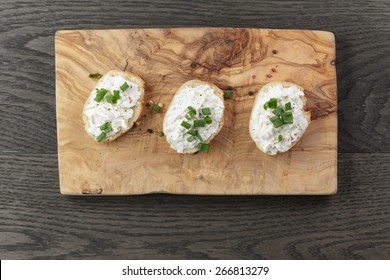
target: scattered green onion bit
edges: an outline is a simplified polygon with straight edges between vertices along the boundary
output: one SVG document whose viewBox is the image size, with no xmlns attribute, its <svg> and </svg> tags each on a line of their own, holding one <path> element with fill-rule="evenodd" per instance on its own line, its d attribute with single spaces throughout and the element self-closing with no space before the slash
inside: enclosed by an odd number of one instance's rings
<svg viewBox="0 0 390 280">
<path fill-rule="evenodd" d="M 278 138 L 279 141 L 282 141 L 283 139 L 282 135 L 279 135 Z"/>
<path fill-rule="evenodd" d="M 196 136 L 197 135 L 197 131 L 193 130 L 189 130 L 188 132 L 187 130 L 187 134 L 189 134 L 193 136 Z"/>
<path fill-rule="evenodd" d="M 88 77 L 91 78 L 100 78 L 101 76 L 101 74 L 99 73 L 90 73 Z"/>
<path fill-rule="evenodd" d="M 285 111 L 287 111 L 291 110 L 291 102 L 289 102 L 285 104 Z"/>
<path fill-rule="evenodd" d="M 269 107 L 269 102 L 266 102 L 263 106 L 264 110 L 267 110 Z"/>
<path fill-rule="evenodd" d="M 120 86 L 121 90 L 124 91 L 128 88 L 129 88 L 129 86 L 126 81 L 124 84 Z"/>
<path fill-rule="evenodd" d="M 190 112 L 194 114 L 195 116 L 196 112 L 196 109 L 190 106 L 187 107 L 187 108 L 189 111 Z"/>
<path fill-rule="evenodd" d="M 107 90 L 103 88 L 99 89 L 96 89 L 97 93 L 95 98 L 94 100 L 98 102 L 100 102 L 104 97 L 108 91 L 109 90 Z"/>
<path fill-rule="evenodd" d="M 117 100 L 113 95 L 107 95 L 106 97 L 106 101 L 111 104 L 116 104 Z"/>
<path fill-rule="evenodd" d="M 191 128 L 191 124 L 185 121 L 182 121 L 181 126 L 185 127 L 186 129 L 190 129 Z"/>
<path fill-rule="evenodd" d="M 110 123 L 108 122 L 104 123 L 104 124 L 100 126 L 100 130 L 106 134 L 107 134 L 113 130 Z"/>
<path fill-rule="evenodd" d="M 187 139 L 188 142 L 193 142 L 191 141 L 195 140 L 195 136 L 191 136 L 188 138 Z"/>
<path fill-rule="evenodd" d="M 212 118 L 210 116 L 206 116 L 204 119 L 206 123 L 207 124 L 211 124 L 212 122 Z"/>
<path fill-rule="evenodd" d="M 201 119 L 199 120 L 194 120 L 194 128 L 199 127 L 204 127 L 206 125 L 206 121 Z"/>
<path fill-rule="evenodd" d="M 276 107 L 272 112 L 274 115 L 279 117 L 283 112 L 284 114 L 284 110 L 280 107 Z"/>
<path fill-rule="evenodd" d="M 103 141 L 106 137 L 106 133 L 104 132 L 103 132 L 95 139 L 99 142 Z"/>
<path fill-rule="evenodd" d="M 275 128 L 279 127 L 283 125 L 283 121 L 277 116 L 274 116 L 270 118 L 270 120 L 273 124 Z"/>
<path fill-rule="evenodd" d="M 198 147 L 199 151 L 206 152 L 204 153 L 209 153 L 210 147 L 210 145 L 205 143 L 199 143 L 199 146 Z"/>
<path fill-rule="evenodd" d="M 185 115 L 186 119 L 191 120 L 195 118 L 195 114 L 197 114 L 191 111 L 190 111 Z"/>
<path fill-rule="evenodd" d="M 157 104 L 153 104 L 152 109 L 152 111 L 156 113 L 160 113 L 161 111 L 161 107 Z"/>
<path fill-rule="evenodd" d="M 268 103 L 269 108 L 274 109 L 276 109 L 277 105 L 277 98 L 270 98 L 269 102 Z"/>
<path fill-rule="evenodd" d="M 226 98 L 224 99 L 231 99 L 233 96 L 233 92 L 234 94 L 233 90 L 227 90 L 225 93 L 224 97 Z"/>
<path fill-rule="evenodd" d="M 209 108 L 202 108 L 201 110 L 202 114 L 208 116 L 206 115 L 211 115 L 211 109 Z"/>
<path fill-rule="evenodd" d="M 285 124 L 289 124 L 293 123 L 293 117 L 292 112 L 284 112 L 282 115 L 283 123 Z"/>
<path fill-rule="evenodd" d="M 198 131 L 196 131 L 196 136 L 200 141 L 204 141 L 203 140 Z"/>
<path fill-rule="evenodd" d="M 113 90 L 114 96 L 117 100 L 118 99 L 120 98 L 120 94 L 119 96 L 120 92 L 119 90 Z"/>
</svg>

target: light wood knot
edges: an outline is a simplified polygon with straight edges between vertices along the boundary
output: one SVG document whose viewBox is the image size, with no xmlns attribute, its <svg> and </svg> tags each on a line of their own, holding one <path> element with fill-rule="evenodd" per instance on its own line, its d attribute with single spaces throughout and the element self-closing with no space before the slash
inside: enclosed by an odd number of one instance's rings
<svg viewBox="0 0 390 280">
<path fill-rule="evenodd" d="M 199 176 L 198 174 L 196 178 L 199 179 L 203 179 L 203 175 L 199 174 Z"/>
</svg>

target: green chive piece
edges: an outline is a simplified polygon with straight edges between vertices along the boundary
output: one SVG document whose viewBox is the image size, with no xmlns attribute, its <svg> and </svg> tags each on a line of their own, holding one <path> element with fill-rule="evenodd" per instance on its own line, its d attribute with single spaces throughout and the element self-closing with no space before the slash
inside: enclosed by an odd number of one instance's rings
<svg viewBox="0 0 390 280">
<path fill-rule="evenodd" d="M 196 109 L 190 106 L 189 106 L 186 108 L 190 111 L 188 112 L 192 112 L 195 116 L 196 112 Z"/>
<path fill-rule="evenodd" d="M 193 142 L 191 141 L 195 140 L 195 136 L 191 136 L 188 138 L 187 139 L 188 142 Z"/>
<path fill-rule="evenodd" d="M 104 123 L 104 124 L 100 126 L 100 130 L 105 133 L 107 134 L 113 130 L 110 123 L 108 122 Z"/>
<path fill-rule="evenodd" d="M 185 116 L 187 120 L 191 120 L 195 118 L 195 113 L 191 111 L 189 112 L 185 115 Z"/>
<path fill-rule="evenodd" d="M 269 107 L 269 102 L 266 102 L 263 106 L 264 110 L 267 110 Z"/>
<path fill-rule="evenodd" d="M 227 90 L 225 93 L 224 97 L 226 98 L 224 99 L 231 99 L 232 98 L 234 93 L 233 90 Z"/>
<path fill-rule="evenodd" d="M 204 127 L 206 125 L 206 121 L 201 119 L 202 120 L 194 120 L 194 128 L 199 127 Z"/>
<path fill-rule="evenodd" d="M 153 104 L 152 108 L 153 112 L 158 113 L 162 112 L 161 111 L 161 107 L 157 104 Z"/>
<path fill-rule="evenodd" d="M 106 97 L 106 101 L 111 104 L 116 104 L 117 101 L 113 95 L 107 95 Z"/>
<path fill-rule="evenodd" d="M 120 86 L 120 87 L 123 92 L 130 87 L 129 86 L 126 81 L 124 84 Z"/>
<path fill-rule="evenodd" d="M 190 129 L 191 128 L 191 124 L 185 121 L 182 121 L 181 126 L 185 127 L 186 129 Z"/>
<path fill-rule="evenodd" d="M 290 112 L 284 112 L 282 115 L 283 123 L 286 124 L 292 124 L 293 122 L 293 117 L 292 112 L 288 111 Z"/>
<path fill-rule="evenodd" d="M 269 101 L 269 108 L 274 109 L 277 107 L 277 99 L 275 98 L 271 98 Z"/>
<path fill-rule="evenodd" d="M 203 143 L 199 143 L 199 146 L 198 147 L 199 151 L 206 152 L 204 153 L 209 153 L 210 148 L 210 144 Z"/>
<path fill-rule="evenodd" d="M 207 124 L 211 124 L 212 122 L 212 120 L 210 116 L 206 116 L 204 119 L 206 123 Z"/>
<path fill-rule="evenodd" d="M 211 109 L 209 108 L 202 108 L 201 111 L 203 115 L 211 115 Z"/>
<path fill-rule="evenodd" d="M 272 112 L 273 112 L 273 114 L 279 117 L 283 112 L 284 114 L 284 110 L 280 107 L 276 107 Z"/>
<path fill-rule="evenodd" d="M 197 135 L 197 131 L 195 130 L 190 130 L 186 132 L 188 133 L 186 134 L 189 134 L 193 136 L 196 136 Z"/>
<path fill-rule="evenodd" d="M 196 137 L 201 141 L 203 141 L 202 137 L 200 136 L 199 131 L 196 131 Z"/>
<path fill-rule="evenodd" d="M 279 135 L 278 138 L 279 141 L 282 141 L 283 139 L 282 135 Z"/>
<path fill-rule="evenodd" d="M 99 89 L 96 89 L 97 93 L 95 98 L 94 100 L 98 102 L 100 102 L 104 97 L 108 91 L 109 90 L 107 90 L 103 88 Z"/>
<path fill-rule="evenodd" d="M 103 141 L 106 137 L 106 133 L 103 132 L 95 139 L 99 142 Z"/>
<path fill-rule="evenodd" d="M 283 121 L 277 116 L 274 116 L 269 119 L 273 124 L 275 128 L 279 127 L 283 125 Z"/>
<path fill-rule="evenodd" d="M 120 92 L 119 90 L 113 90 L 114 96 L 117 100 L 118 99 L 120 98 L 120 94 L 119 96 Z"/>
<path fill-rule="evenodd" d="M 289 102 L 285 104 L 285 111 L 287 111 L 291 110 L 291 102 Z"/>
<path fill-rule="evenodd" d="M 101 74 L 99 73 L 91 73 L 91 75 L 90 73 L 88 77 L 91 78 L 100 78 L 101 76 Z"/>
</svg>

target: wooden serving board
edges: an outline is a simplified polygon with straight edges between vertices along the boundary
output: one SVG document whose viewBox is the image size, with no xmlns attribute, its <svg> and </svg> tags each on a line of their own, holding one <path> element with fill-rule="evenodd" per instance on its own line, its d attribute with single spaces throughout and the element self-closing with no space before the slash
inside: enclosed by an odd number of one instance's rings
<svg viewBox="0 0 390 280">
<path fill-rule="evenodd" d="M 216 195 L 303 194 L 335 194 L 337 189 L 337 104 L 334 36 L 331 32 L 315 31 L 221 28 L 183 28 L 179 29 L 150 29 L 59 31 L 55 35 L 56 71 L 56 95 L 60 184 L 61 194 L 78 195 L 119 195 L 159 193 Z M 112 143 L 98 144 L 91 139 L 84 130 L 82 118 L 82 108 L 97 80 L 88 78 L 88 74 L 98 72 L 103 74 L 110 69 L 125 69 L 141 76 L 146 83 L 146 101 L 162 102 L 165 106 L 161 114 L 153 114 L 147 106 L 139 125 Z M 225 101 L 225 125 L 211 143 L 210 154 L 181 155 L 172 150 L 161 133 L 164 114 L 177 88 L 191 78 L 212 82 L 225 91 L 230 85 L 234 90 L 234 99 Z M 266 155 L 257 149 L 249 134 L 248 126 L 251 109 L 257 92 L 265 84 L 272 81 L 289 81 L 304 87 L 312 117 L 312 122 L 301 140 L 289 152 L 275 156 Z"/>
</svg>

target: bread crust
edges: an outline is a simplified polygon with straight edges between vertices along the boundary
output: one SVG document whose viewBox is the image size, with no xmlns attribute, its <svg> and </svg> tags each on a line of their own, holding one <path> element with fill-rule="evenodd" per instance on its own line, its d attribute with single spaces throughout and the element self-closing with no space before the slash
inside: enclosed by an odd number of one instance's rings
<svg viewBox="0 0 390 280">
<path fill-rule="evenodd" d="M 211 83 L 199 80 L 190 80 L 181 85 L 177 90 L 174 95 L 172 99 L 178 94 L 185 88 L 188 87 L 192 87 L 192 88 L 196 87 L 200 85 L 204 85 L 206 84 L 213 88 L 215 94 L 223 101 L 224 101 L 224 92 L 219 88 L 215 85 Z M 218 129 L 215 134 L 210 137 L 206 143 L 208 144 L 220 131 L 222 128 L 224 124 L 224 112 L 223 112 L 220 123 L 219 124 Z M 181 153 L 188 154 L 192 154 L 198 152 L 198 148 L 194 148 L 192 149 L 186 149 Z M 168 138 L 166 137 L 167 141 L 170 145 L 172 149 L 177 150 L 168 142 Z M 168 112 L 172 104 L 172 102 L 168 106 L 167 110 Z M 165 123 L 165 116 L 164 115 L 164 119 L 163 123 Z M 164 133 L 165 135 L 165 130 L 163 127 Z"/>
<path fill-rule="evenodd" d="M 110 75 L 113 76 L 122 76 L 131 81 L 139 85 L 140 95 L 138 102 L 139 104 L 132 108 L 134 112 L 133 116 L 129 119 L 128 124 L 129 129 L 123 129 L 119 131 L 113 135 L 104 139 L 103 141 L 99 142 L 96 140 L 96 136 L 87 132 L 90 125 L 86 116 L 85 112 L 85 108 L 88 103 L 91 96 L 95 94 L 93 90 L 90 95 L 86 101 L 83 108 L 83 120 L 85 129 L 89 136 L 97 142 L 100 143 L 105 143 L 110 142 L 116 139 L 132 128 L 134 124 L 139 118 L 142 114 L 144 109 L 144 100 L 145 90 L 144 86 L 145 82 L 137 75 L 128 71 L 110 70 L 103 75 L 98 81 L 96 85 L 100 83 L 105 77 Z"/>
<path fill-rule="evenodd" d="M 259 91 L 254 101 L 250 117 L 250 121 L 251 120 L 254 113 L 254 109 L 262 93 L 272 86 L 281 84 L 284 88 L 289 88 L 287 87 L 295 86 L 301 90 L 303 92 L 304 92 L 304 88 L 296 84 L 289 82 L 281 81 L 283 82 L 271 82 L 263 86 Z M 302 109 L 305 116 L 308 122 L 308 126 L 310 125 L 311 119 L 311 115 L 310 111 L 307 110 L 307 99 L 305 95 L 300 97 L 303 103 L 303 107 Z M 289 151 L 301 138 L 304 134 L 303 132 L 302 135 L 293 141 L 292 141 L 290 146 L 289 147 L 285 152 Z M 255 142 L 256 146 L 264 153 L 268 154 L 269 155 L 274 155 L 269 152 L 265 152 L 260 145 L 259 145 Z M 249 132 L 252 139 L 254 139 L 250 125 L 249 126 Z M 277 152 L 277 154 L 280 153 L 284 153 L 282 152 Z"/>
</svg>

